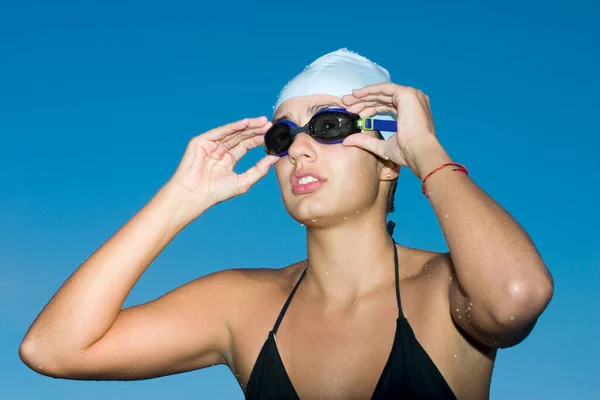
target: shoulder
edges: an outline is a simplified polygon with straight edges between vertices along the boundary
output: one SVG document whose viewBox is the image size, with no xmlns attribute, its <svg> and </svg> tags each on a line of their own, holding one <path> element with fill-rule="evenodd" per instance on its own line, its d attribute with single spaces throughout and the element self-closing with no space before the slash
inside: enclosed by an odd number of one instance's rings
<svg viewBox="0 0 600 400">
<path fill-rule="evenodd" d="M 187 284 L 191 286 L 210 286 L 214 289 L 226 289 L 222 293 L 233 296 L 237 293 L 242 294 L 248 291 L 252 291 L 259 288 L 266 291 L 270 288 L 286 288 L 294 279 L 299 277 L 303 269 L 304 262 L 298 262 L 282 268 L 248 268 L 228 269 L 214 272 L 196 279 Z"/>
<path fill-rule="evenodd" d="M 399 251 L 399 266 L 402 292 L 407 301 L 402 304 L 407 315 L 420 315 L 420 319 L 427 315 L 432 316 L 437 314 L 437 318 L 450 318 L 449 309 L 449 291 L 454 275 L 451 258 L 449 253 L 438 252 L 413 248 L 401 247 Z M 439 312 L 430 312 L 436 310 Z"/>
<path fill-rule="evenodd" d="M 224 270 L 211 274 L 211 278 L 215 283 L 218 282 L 234 289 L 241 294 L 248 294 L 248 292 L 256 293 L 257 288 L 261 291 L 286 290 L 296 282 L 305 267 L 305 262 L 298 262 L 282 268 L 246 268 Z"/>
<path fill-rule="evenodd" d="M 417 280 L 424 277 L 431 278 L 432 274 L 439 275 L 444 275 L 451 272 L 451 261 L 449 253 L 445 253 L 409 247 L 397 244 L 399 270 L 401 279 L 408 279 Z"/>
<path fill-rule="evenodd" d="M 232 269 L 218 271 L 199 278 L 189 283 L 191 296 L 201 296 L 211 298 L 210 303 L 215 305 L 232 326 L 240 321 L 240 316 L 256 315 L 259 310 L 268 310 L 270 304 L 278 303 L 288 295 L 299 278 L 305 267 L 305 262 L 298 262 L 282 268 Z"/>
</svg>

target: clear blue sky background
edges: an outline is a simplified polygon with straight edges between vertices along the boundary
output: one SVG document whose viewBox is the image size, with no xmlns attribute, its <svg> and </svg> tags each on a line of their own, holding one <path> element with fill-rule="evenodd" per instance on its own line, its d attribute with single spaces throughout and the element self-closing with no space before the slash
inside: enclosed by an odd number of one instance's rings
<svg viewBox="0 0 600 400">
<path fill-rule="evenodd" d="M 270 115 L 278 90 L 315 57 L 345 46 L 387 67 L 396 83 L 418 87 L 430 95 L 439 139 L 454 159 L 467 165 L 474 180 L 512 214 L 532 236 L 556 281 L 555 297 L 530 337 L 517 347 L 500 352 L 492 383 L 492 399 L 598 399 L 600 275 L 598 124 L 599 93 L 600 5 L 597 1 L 538 1 L 305 2 L 265 6 L 248 2 L 50 1 L 2 1 L 0 24 L 0 399 L 208 398 L 241 399 L 243 394 L 228 370 L 222 367 L 141 382 L 77 382 L 50 379 L 34 373 L 18 360 L 18 345 L 30 323 L 71 272 L 151 198 L 172 174 L 190 138 L 213 127 L 248 116 Z M 304 230 L 283 209 L 275 176 L 272 172 L 246 195 L 213 208 L 179 235 L 144 275 L 127 300 L 127 305 L 148 301 L 188 281 L 213 271 L 237 267 L 279 267 L 305 257 Z M 441 251 L 447 248 L 430 205 L 421 194 L 418 180 L 406 169 L 398 186 L 395 240 L 407 245 Z M 242 171 L 263 156 L 261 150 L 253 150 L 238 166 Z"/>
</svg>

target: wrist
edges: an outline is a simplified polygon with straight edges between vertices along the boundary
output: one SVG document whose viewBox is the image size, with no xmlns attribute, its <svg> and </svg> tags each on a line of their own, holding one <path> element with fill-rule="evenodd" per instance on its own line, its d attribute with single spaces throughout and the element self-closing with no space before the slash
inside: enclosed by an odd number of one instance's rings
<svg viewBox="0 0 600 400">
<path fill-rule="evenodd" d="M 172 182 L 169 182 L 160 189 L 151 202 L 169 220 L 170 224 L 179 229 L 182 229 L 197 218 L 211 206 L 206 201 L 202 201 L 199 195 L 188 191 L 179 185 Z"/>
<path fill-rule="evenodd" d="M 429 173 L 441 165 L 453 161 L 443 148 L 435 136 L 431 135 L 423 135 L 423 137 L 416 137 L 407 143 L 407 147 L 405 149 L 408 165 L 414 174 L 421 180 Z"/>
</svg>

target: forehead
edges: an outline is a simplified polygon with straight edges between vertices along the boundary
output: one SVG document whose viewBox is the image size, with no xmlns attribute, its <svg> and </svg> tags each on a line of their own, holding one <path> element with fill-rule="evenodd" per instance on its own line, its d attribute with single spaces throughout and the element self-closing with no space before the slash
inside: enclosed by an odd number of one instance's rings
<svg viewBox="0 0 600 400">
<path fill-rule="evenodd" d="M 311 95 L 309 96 L 300 96 L 291 98 L 282 103 L 275 111 L 273 117 L 273 122 L 277 122 L 281 120 L 285 120 L 300 121 L 307 117 L 310 117 L 320 110 L 331 107 L 336 107 L 345 108 L 340 97 L 329 95 Z"/>
</svg>

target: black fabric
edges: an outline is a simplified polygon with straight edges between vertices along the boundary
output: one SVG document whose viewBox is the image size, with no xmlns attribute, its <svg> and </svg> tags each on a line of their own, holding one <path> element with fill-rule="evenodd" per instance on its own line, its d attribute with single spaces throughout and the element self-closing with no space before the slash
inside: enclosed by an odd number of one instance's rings
<svg viewBox="0 0 600 400">
<path fill-rule="evenodd" d="M 371 398 L 377 399 L 438 400 L 456 400 L 454 394 L 433 362 L 417 340 L 411 327 L 402 312 L 399 288 L 399 274 L 397 249 L 394 245 L 396 293 L 399 312 L 394 340 L 389 357 Z M 267 400 L 300 400 L 286 371 L 277 348 L 275 337 L 278 328 L 296 291 L 306 274 L 304 270 L 282 309 L 273 329 L 269 334 L 257 358 L 246 388 L 246 399 L 252 400 L 256 399 Z"/>
</svg>

